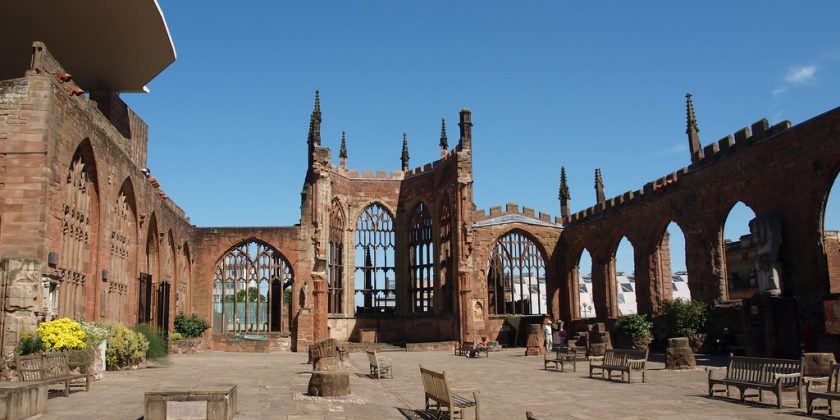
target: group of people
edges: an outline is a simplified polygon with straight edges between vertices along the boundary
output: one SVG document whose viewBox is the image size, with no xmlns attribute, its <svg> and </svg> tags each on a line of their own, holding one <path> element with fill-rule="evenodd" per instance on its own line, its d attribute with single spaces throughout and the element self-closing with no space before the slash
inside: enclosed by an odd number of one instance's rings
<svg viewBox="0 0 840 420">
<path fill-rule="evenodd" d="M 562 347 L 567 345 L 567 333 L 565 330 L 563 321 L 556 321 L 552 322 L 549 318 L 546 318 L 544 324 L 545 346 L 548 351 L 552 350 L 556 347 Z"/>
</svg>

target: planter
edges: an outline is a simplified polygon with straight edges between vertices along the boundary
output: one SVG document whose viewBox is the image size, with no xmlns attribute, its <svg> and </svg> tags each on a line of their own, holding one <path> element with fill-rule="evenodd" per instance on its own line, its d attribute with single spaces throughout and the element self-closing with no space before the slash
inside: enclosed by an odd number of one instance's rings
<svg viewBox="0 0 840 420">
<path fill-rule="evenodd" d="M 200 353 L 209 348 L 209 347 L 202 337 L 196 337 L 196 338 L 173 340 L 169 340 L 169 354 L 187 354 Z"/>
<path fill-rule="evenodd" d="M 652 337 L 639 337 L 635 338 L 622 334 L 616 334 L 616 340 L 615 347 L 621 349 L 626 349 L 645 350 L 649 348 L 652 341 Z"/>
<path fill-rule="evenodd" d="M 633 339 L 633 349 L 638 350 L 647 350 L 650 346 L 652 341 L 652 337 L 639 337 Z"/>
<path fill-rule="evenodd" d="M 706 338 L 706 334 L 697 334 L 689 337 L 689 344 L 691 348 L 694 353 L 698 353 L 703 346 L 705 342 Z"/>
</svg>

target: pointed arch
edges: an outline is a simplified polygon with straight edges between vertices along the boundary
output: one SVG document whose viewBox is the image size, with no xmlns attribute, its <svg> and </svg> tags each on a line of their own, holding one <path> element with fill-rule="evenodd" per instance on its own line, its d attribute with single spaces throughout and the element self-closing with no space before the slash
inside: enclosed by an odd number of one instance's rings
<svg viewBox="0 0 840 420">
<path fill-rule="evenodd" d="M 73 154 L 62 187 L 64 195 L 63 214 L 61 222 L 58 269 L 60 274 L 59 315 L 78 318 L 84 314 L 93 320 L 93 307 L 86 308 L 85 301 L 94 302 L 97 284 L 97 243 L 99 228 L 99 192 L 94 154 L 90 141 L 86 138 L 79 145 Z"/>
<path fill-rule="evenodd" d="M 514 229 L 501 236 L 493 245 L 488 263 L 487 285 L 489 313 L 495 315 L 506 315 L 513 314 L 522 315 L 543 314 L 547 313 L 545 273 L 546 261 L 545 253 L 534 238 L 526 232 L 518 229 Z"/>
<path fill-rule="evenodd" d="M 577 304 L 578 318 L 583 319 L 595 318 L 596 314 L 594 308 L 594 304 L 592 284 L 592 257 L 590 251 L 584 247 L 577 255 L 573 268 L 576 278 L 576 284 L 578 288 L 578 300 Z"/>
<path fill-rule="evenodd" d="M 249 333 L 267 334 L 271 331 L 286 331 L 290 322 L 291 312 L 285 295 L 291 291 L 294 277 L 291 265 L 282 253 L 265 242 L 257 239 L 250 239 L 241 242 L 227 250 L 220 258 L 216 266 L 213 287 L 213 327 L 217 334 L 242 334 Z"/>
<path fill-rule="evenodd" d="M 153 212 L 150 217 L 146 234 L 145 249 L 145 263 L 143 269 L 145 271 L 140 274 L 138 288 L 138 307 L 137 324 L 150 323 L 153 319 L 153 307 L 154 303 L 152 297 L 153 291 L 160 278 L 160 254 L 158 225 L 156 216 Z"/>
<path fill-rule="evenodd" d="M 750 221 L 756 218 L 756 214 L 752 207 L 741 201 L 737 201 L 730 206 L 720 228 L 723 241 L 723 255 L 725 271 L 724 281 L 728 299 L 742 299 L 750 297 L 760 289 L 755 273 L 755 249 L 749 227 Z"/>
<path fill-rule="evenodd" d="M 615 287 L 615 298 L 621 315 L 633 314 L 637 313 L 637 307 L 635 281 L 635 250 L 633 245 L 627 236 L 622 236 L 614 249 L 612 256 L 611 279 Z"/>
<path fill-rule="evenodd" d="M 344 290 L 344 235 L 346 231 L 346 219 L 344 210 L 339 200 L 336 197 L 332 202 L 330 210 L 330 227 L 328 245 L 328 313 L 333 314 L 340 314 L 344 312 L 344 303 L 345 299 Z"/>
<path fill-rule="evenodd" d="M 676 221 L 670 221 L 663 229 L 656 244 L 655 253 L 655 264 L 654 271 L 662 280 L 660 295 L 666 300 L 680 299 L 691 300 L 691 295 L 689 287 L 689 278 L 686 263 L 686 249 L 685 236 L 681 227 Z"/>
<path fill-rule="evenodd" d="M 127 176 L 121 187 L 112 208 L 109 226 L 110 230 L 110 267 L 106 298 L 107 318 L 128 324 L 129 296 L 130 282 L 134 275 L 136 269 L 137 249 L 137 215 L 135 197 L 131 180 Z"/>
<path fill-rule="evenodd" d="M 355 300 L 357 314 L 370 314 L 377 315 L 394 313 L 396 305 L 395 262 L 395 241 L 394 220 L 392 214 L 383 206 L 379 203 L 372 203 L 363 209 L 356 221 L 355 284 L 356 295 Z"/>
<path fill-rule="evenodd" d="M 454 272 L 452 250 L 452 219 L 448 196 L 444 194 L 440 205 L 438 226 L 439 238 L 438 265 L 439 264 L 438 274 L 439 290 L 441 290 L 441 296 L 438 300 L 440 303 L 440 312 L 451 312 L 453 308 L 454 295 Z"/>
<path fill-rule="evenodd" d="M 420 201 L 415 208 L 410 222 L 408 247 L 409 261 L 409 293 L 412 303 L 412 313 L 431 313 L 433 309 L 434 295 L 434 254 L 433 220 L 428 208 L 424 202 Z"/>
<path fill-rule="evenodd" d="M 181 266 L 178 286 L 176 290 L 176 313 L 181 313 L 188 314 L 192 312 L 190 304 L 192 281 L 192 258 L 188 242 L 184 242 L 181 248 Z"/>
</svg>

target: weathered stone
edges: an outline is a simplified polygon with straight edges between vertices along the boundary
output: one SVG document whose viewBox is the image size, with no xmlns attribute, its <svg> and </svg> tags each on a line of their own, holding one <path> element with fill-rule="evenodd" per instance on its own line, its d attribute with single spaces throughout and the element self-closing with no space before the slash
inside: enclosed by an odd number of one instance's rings
<svg viewBox="0 0 840 420">
<path fill-rule="evenodd" d="M 317 372 L 312 372 L 307 391 L 310 396 L 334 397 L 350 395 L 351 391 L 349 377 L 349 372 L 345 371 L 329 371 Z"/>
<path fill-rule="evenodd" d="M 677 370 L 692 369 L 696 367 L 696 361 L 688 339 L 687 337 L 680 337 L 676 338 L 670 338 L 668 341 L 668 347 L 666 350 L 666 360 L 665 365 L 666 369 Z"/>
</svg>

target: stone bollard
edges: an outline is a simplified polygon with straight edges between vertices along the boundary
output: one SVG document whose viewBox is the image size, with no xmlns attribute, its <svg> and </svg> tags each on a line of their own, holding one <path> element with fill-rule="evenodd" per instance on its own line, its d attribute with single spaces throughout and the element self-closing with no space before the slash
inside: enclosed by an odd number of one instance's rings
<svg viewBox="0 0 840 420">
<path fill-rule="evenodd" d="M 666 359 L 665 368 L 671 370 L 677 370 L 692 369 L 696 368 L 696 362 L 693 351 L 690 346 L 688 337 L 668 338 L 668 347 L 666 351 Z"/>
</svg>

